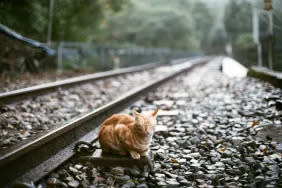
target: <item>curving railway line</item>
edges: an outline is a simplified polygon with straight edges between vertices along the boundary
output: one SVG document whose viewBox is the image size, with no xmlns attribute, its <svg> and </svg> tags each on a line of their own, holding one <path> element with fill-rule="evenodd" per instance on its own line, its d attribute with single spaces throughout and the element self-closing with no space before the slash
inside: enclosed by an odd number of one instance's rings
<svg viewBox="0 0 282 188">
<path fill-rule="evenodd" d="M 76 143 L 80 141 L 91 142 L 96 137 L 98 126 L 105 118 L 126 108 L 140 97 L 171 79 L 198 66 L 205 65 L 212 57 L 200 57 L 191 59 L 187 62 L 168 66 L 165 69 L 155 73 L 161 74 L 161 76 L 155 77 L 144 84 L 139 84 L 131 90 L 125 93 L 118 94 L 117 98 L 93 110 L 83 114 L 47 131 L 40 135 L 19 144 L 6 150 L 1 152 L 0 157 L 0 187 L 10 186 L 17 182 L 35 182 L 48 174 L 63 163 L 69 159 L 74 155 L 73 149 Z M 70 88 L 76 85 L 80 85 L 87 82 L 138 72 L 146 70 L 152 70 L 160 65 L 152 64 L 143 66 L 102 73 L 75 78 L 48 84 L 41 85 L 0 94 L 0 103 L 3 105 L 13 103 L 27 98 L 31 98 L 55 91 L 59 88 Z"/>
</svg>

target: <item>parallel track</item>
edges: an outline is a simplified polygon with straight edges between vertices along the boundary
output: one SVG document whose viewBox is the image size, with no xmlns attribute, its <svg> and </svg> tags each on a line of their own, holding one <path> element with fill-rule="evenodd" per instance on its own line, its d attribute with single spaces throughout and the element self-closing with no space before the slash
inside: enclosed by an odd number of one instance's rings
<svg viewBox="0 0 282 188">
<path fill-rule="evenodd" d="M 121 75 L 138 72 L 155 68 L 161 65 L 161 64 L 162 63 L 158 62 L 156 63 L 152 63 L 144 65 L 126 68 L 98 73 L 90 74 L 82 76 L 71 78 L 53 82 L 38 85 L 25 88 L 2 93 L 0 93 L 0 104 L 6 104 L 10 103 L 32 96 L 36 96 L 50 92 L 54 91 L 60 88 L 72 87 L 80 84 L 93 81 Z"/>
<path fill-rule="evenodd" d="M 61 164 L 69 159 L 73 156 L 73 149 L 76 142 L 81 141 L 91 142 L 97 135 L 98 127 L 105 118 L 126 108 L 139 98 L 167 81 L 177 76 L 182 73 L 189 71 L 198 66 L 205 65 L 211 58 L 203 57 L 205 58 L 198 58 L 190 60 L 189 63 L 181 64 L 179 69 L 167 76 L 137 88 L 129 92 L 117 99 L 81 117 L 58 128 L 53 129 L 46 134 L 26 144 L 22 145 L 15 150 L 0 156 L 0 187 L 8 187 L 17 182 L 35 182 L 45 176 Z"/>
</svg>

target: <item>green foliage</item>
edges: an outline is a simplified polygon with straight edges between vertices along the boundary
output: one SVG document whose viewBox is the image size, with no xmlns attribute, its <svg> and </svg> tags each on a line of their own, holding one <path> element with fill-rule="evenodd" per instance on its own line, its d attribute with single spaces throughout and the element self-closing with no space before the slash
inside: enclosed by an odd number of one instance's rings
<svg viewBox="0 0 282 188">
<path fill-rule="evenodd" d="M 252 33 L 244 33 L 240 35 L 239 35 L 236 40 L 235 42 L 235 46 L 239 47 L 237 48 L 245 49 L 245 50 L 250 48 L 254 46 L 255 46 L 253 39 Z"/>
<path fill-rule="evenodd" d="M 197 38 L 199 38 L 201 41 L 201 47 L 202 49 L 210 45 L 213 39 L 212 37 L 211 39 L 211 31 L 215 24 L 215 18 L 214 13 L 203 3 L 198 1 L 196 2 L 195 2 L 193 7 L 192 10 L 192 17 L 194 21 Z"/>
<path fill-rule="evenodd" d="M 225 47 L 227 42 L 227 38 L 226 33 L 223 27 L 222 26 L 218 26 L 214 28 L 213 27 L 212 32 L 211 30 L 209 38 L 210 42 L 208 47 L 207 45 L 208 50 L 207 48 L 208 52 L 215 54 L 213 53 L 219 53 L 221 54 L 225 52 Z"/>
<path fill-rule="evenodd" d="M 107 42 L 114 43 L 125 43 L 133 45 L 160 47 L 166 47 L 174 49 L 178 49 L 194 51 L 199 51 L 203 44 L 207 44 L 209 40 L 208 38 L 210 30 L 213 26 L 214 22 L 214 17 L 204 3 L 193 3 L 183 0 L 176 1 L 162 0 L 153 0 L 155 1 L 146 0 L 140 1 L 136 0 L 132 0 L 130 4 L 121 12 L 117 14 L 109 14 L 100 29 L 102 34 L 104 35 L 97 40 L 103 43 Z"/>
<path fill-rule="evenodd" d="M 160 47 L 193 51 L 199 51 L 204 50 L 212 46 L 213 41 L 211 32 L 215 24 L 215 13 L 210 10 L 205 3 L 197 1 L 177 0 L 178 1 L 164 0 L 97 0 L 77 0 L 73 1 L 65 0 L 54 0 L 52 39 L 54 41 L 95 41 L 95 42 L 134 46 Z M 40 41 L 46 41 L 49 15 L 49 1 L 25 0 L 2 0 L 0 3 L 0 23 L 4 24 L 22 34 Z"/>
<path fill-rule="evenodd" d="M 249 0 L 231 0 L 227 5 L 225 11 L 224 20 L 224 24 L 227 36 L 227 39 L 232 46 L 233 56 L 239 61 L 245 65 L 249 66 L 255 62 L 257 57 L 256 52 L 256 48 L 252 36 L 252 6 Z"/>
<path fill-rule="evenodd" d="M 240 0 L 242 1 L 234 0 L 230 0 L 230 2 L 227 6 L 225 12 L 224 23 L 228 38 L 232 43 L 232 41 L 236 41 L 238 36 L 242 33 L 247 33 L 252 32 L 252 8 L 250 3 L 246 0 Z"/>
<path fill-rule="evenodd" d="M 54 0 L 53 30 L 53 35 L 52 39 L 55 41 L 61 40 L 80 41 L 90 40 L 91 34 L 95 32 L 95 30 L 102 19 L 103 19 L 105 10 L 112 11 L 120 11 L 122 7 L 128 0 L 77 0 L 73 1 L 65 0 Z M 0 23 L 1 23 L 27 36 L 41 41 L 45 41 L 47 36 L 49 5 L 49 1 L 45 0 L 41 1 L 35 0 L 2 0 L 0 3 Z"/>
<path fill-rule="evenodd" d="M 257 60 L 257 51 L 256 46 L 253 41 L 252 32 L 252 11 L 254 7 L 258 10 L 262 10 L 259 14 L 259 33 L 260 41 L 262 48 L 263 64 L 267 66 L 268 59 L 269 29 L 268 18 L 267 14 L 263 13 L 264 5 L 264 1 L 250 0 L 231 0 L 228 4 L 226 8 L 225 13 L 224 23 L 229 42 L 233 45 L 233 54 L 236 58 L 242 62 L 248 61 L 248 65 L 256 64 Z M 280 54 L 282 41 L 282 11 L 282 4 L 281 0 L 273 0 L 273 20 L 274 28 L 273 26 L 274 40 L 274 69 L 278 70 L 282 70 L 280 67 L 282 67 L 282 59 Z"/>
<path fill-rule="evenodd" d="M 274 30 L 274 34 L 277 40 L 277 44 L 282 44 L 282 1 L 280 0 L 274 0 L 273 5 L 273 14 Z"/>
<path fill-rule="evenodd" d="M 44 31 L 45 28 L 46 30 L 46 21 L 48 9 L 47 8 L 48 3 L 46 1 L 26 0 L 2 0 L 0 3 L 0 23 L 6 25 L 19 32 L 21 32 L 28 36 L 31 36 L 36 39 L 41 39 L 40 35 L 42 35 Z"/>
</svg>

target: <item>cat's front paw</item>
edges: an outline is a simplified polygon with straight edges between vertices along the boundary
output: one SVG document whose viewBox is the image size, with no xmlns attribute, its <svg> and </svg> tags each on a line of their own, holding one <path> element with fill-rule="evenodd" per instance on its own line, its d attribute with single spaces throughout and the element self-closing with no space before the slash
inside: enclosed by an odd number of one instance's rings
<svg viewBox="0 0 282 188">
<path fill-rule="evenodd" d="M 147 152 L 143 152 L 139 155 L 144 156 L 148 156 L 149 155 L 149 151 L 145 151 Z"/>
<path fill-rule="evenodd" d="M 130 154 L 133 159 L 140 159 L 140 154 L 134 151 L 130 151 Z"/>
</svg>

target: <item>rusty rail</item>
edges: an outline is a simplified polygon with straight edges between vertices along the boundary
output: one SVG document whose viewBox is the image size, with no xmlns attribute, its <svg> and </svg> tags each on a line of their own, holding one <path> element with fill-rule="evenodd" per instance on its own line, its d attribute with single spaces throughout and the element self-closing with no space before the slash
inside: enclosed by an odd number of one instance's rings
<svg viewBox="0 0 282 188">
<path fill-rule="evenodd" d="M 78 85 L 82 83 L 98 80 L 121 75 L 125 74 L 138 72 L 151 69 L 159 66 L 162 64 L 159 62 L 155 62 L 157 63 L 152 63 L 144 65 L 125 68 L 109 71 L 91 74 L 76 77 L 62 80 L 43 84 L 38 85 L 25 88 L 2 93 L 0 93 L 0 104 L 5 104 L 17 101 L 27 97 L 40 95 L 43 94 L 54 91 L 60 88 L 71 87 L 75 85 Z"/>
<path fill-rule="evenodd" d="M 117 99 L 93 111 L 70 122 L 58 128 L 56 128 L 26 144 L 21 145 L 16 149 L 8 153 L 6 153 L 0 156 L 0 187 L 8 187 L 17 182 L 35 182 L 43 177 L 73 156 L 73 149 L 76 142 L 81 141 L 91 142 L 97 135 L 98 127 L 105 118 L 124 109 L 130 105 L 140 97 L 151 91 L 166 82 L 182 73 L 187 72 L 198 66 L 204 65 L 212 58 L 206 57 L 191 59 L 188 63 L 183 64 L 180 69 L 162 78 L 139 87 L 129 92 Z"/>
</svg>

